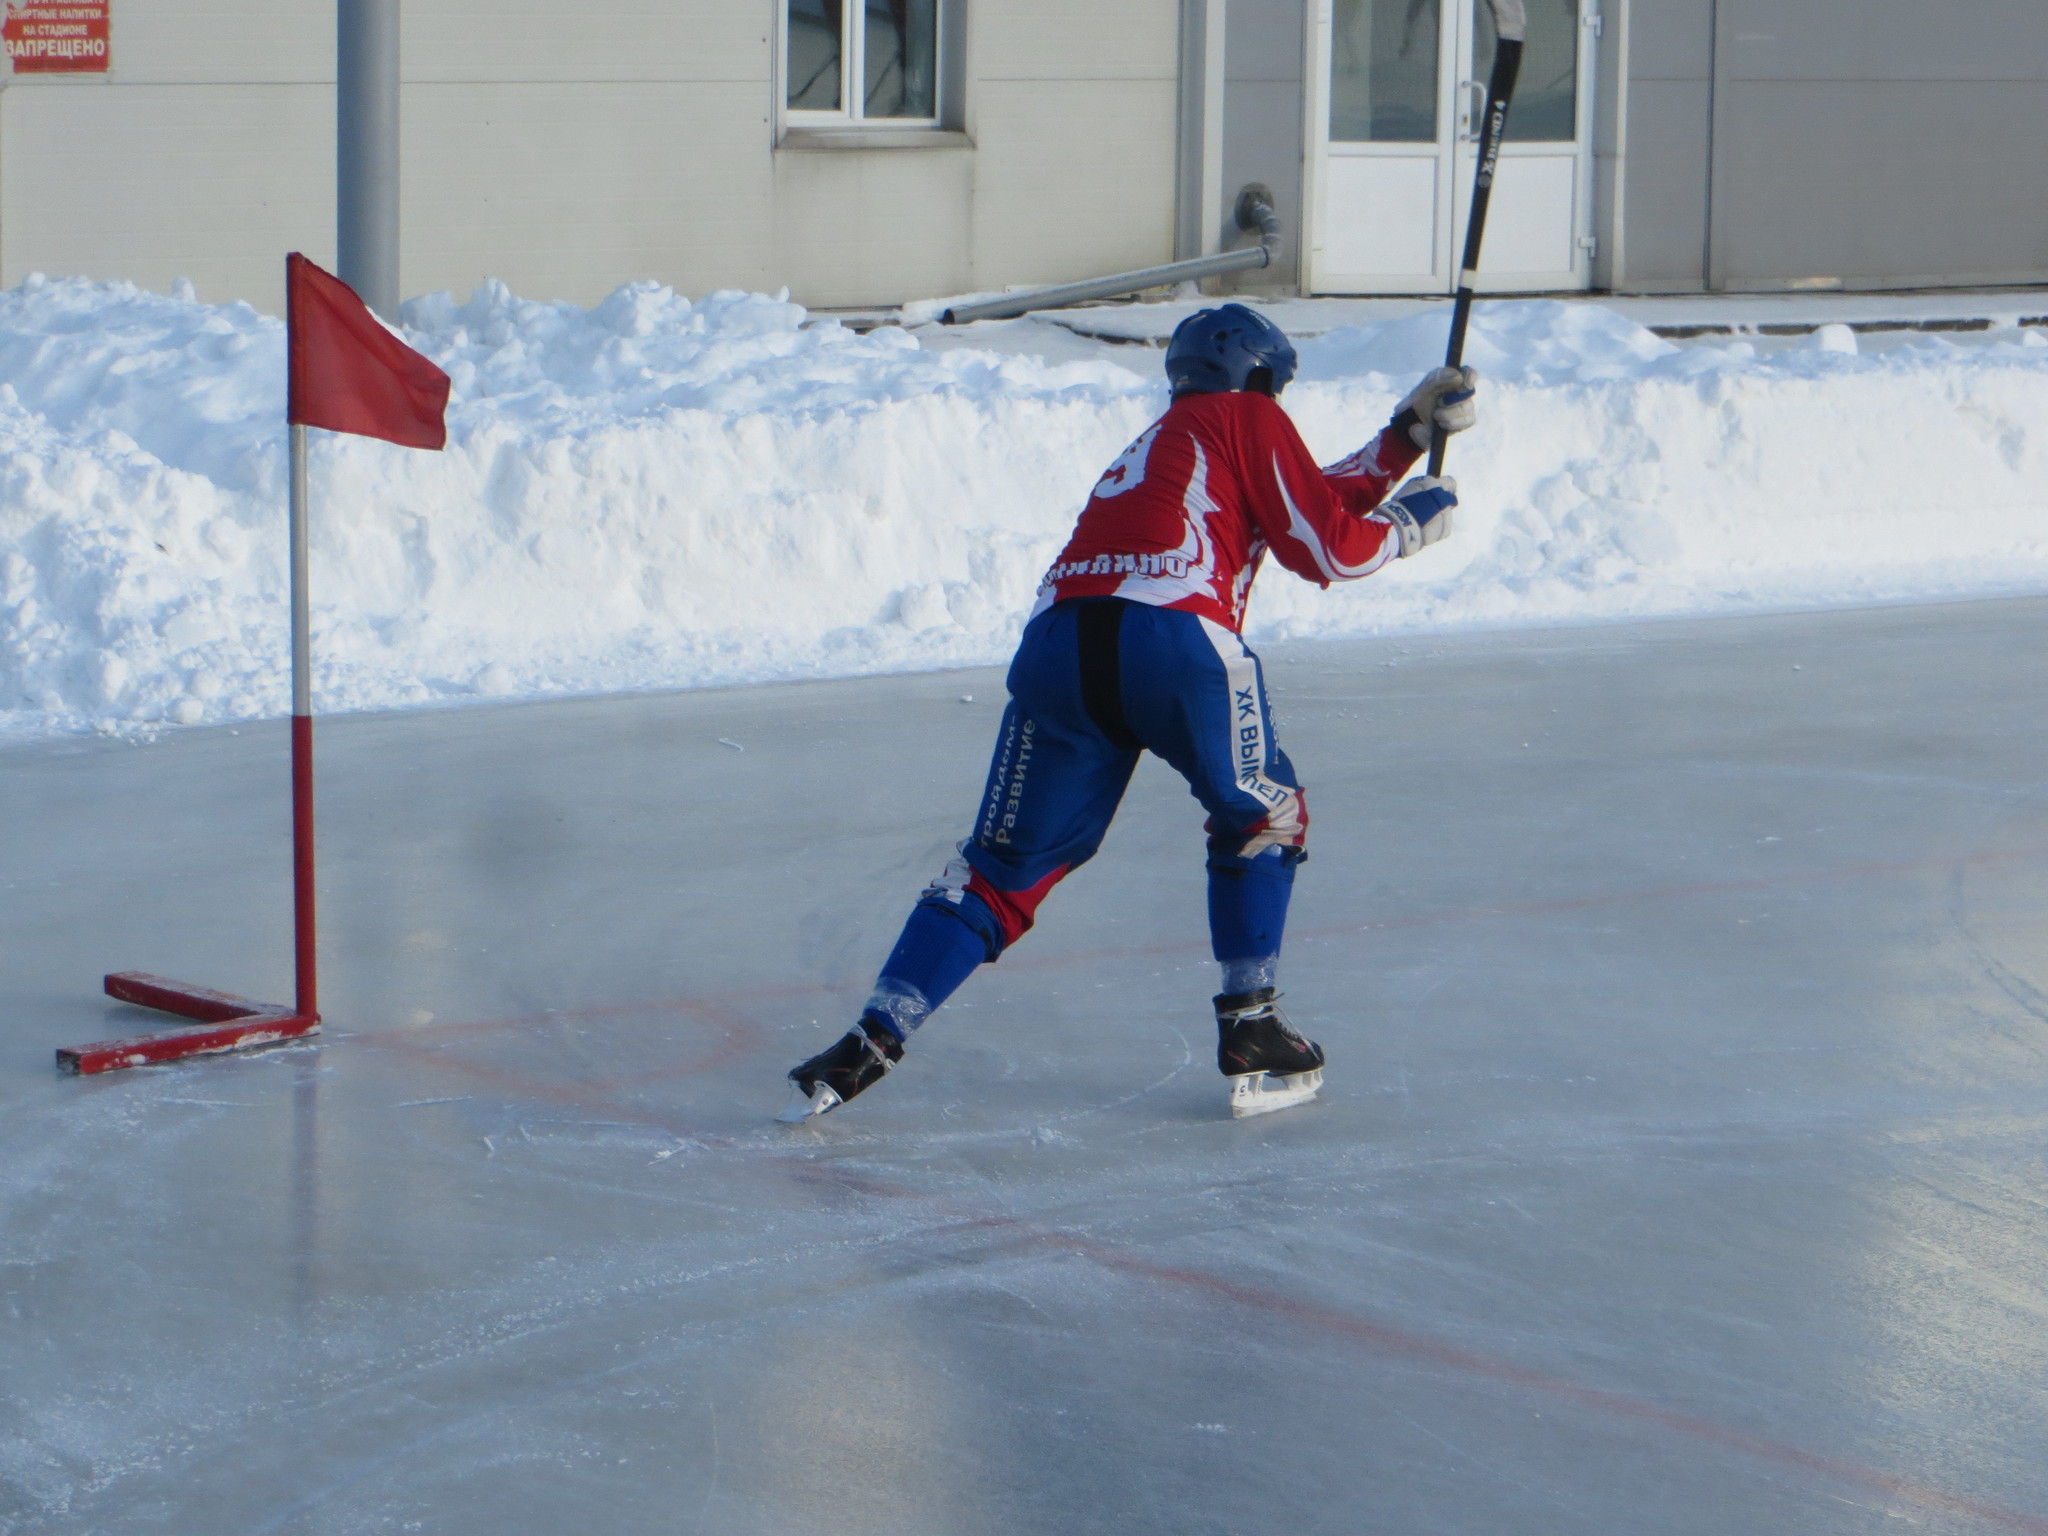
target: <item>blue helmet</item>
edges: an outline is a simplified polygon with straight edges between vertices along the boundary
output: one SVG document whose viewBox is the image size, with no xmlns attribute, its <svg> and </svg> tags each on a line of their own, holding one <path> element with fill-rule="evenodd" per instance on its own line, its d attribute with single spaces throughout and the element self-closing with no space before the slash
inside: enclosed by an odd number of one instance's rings
<svg viewBox="0 0 2048 1536">
<path fill-rule="evenodd" d="M 1251 389 L 1277 396 L 1294 375 L 1297 362 L 1296 352 L 1283 332 L 1269 320 L 1239 303 L 1199 311 L 1182 321 L 1172 335 L 1165 357 L 1165 369 L 1173 392 L 1212 393 Z"/>
</svg>

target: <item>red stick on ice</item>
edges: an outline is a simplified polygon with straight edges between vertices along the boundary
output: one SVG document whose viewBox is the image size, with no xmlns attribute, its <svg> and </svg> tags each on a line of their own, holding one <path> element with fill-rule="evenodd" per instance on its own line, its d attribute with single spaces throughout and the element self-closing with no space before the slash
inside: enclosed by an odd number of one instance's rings
<svg viewBox="0 0 2048 1536">
<path fill-rule="evenodd" d="M 290 578 L 293 696 L 291 734 L 295 1003 L 289 1009 L 138 972 L 110 973 L 104 983 L 107 995 L 210 1025 L 57 1051 L 59 1070 L 87 1074 L 293 1040 L 319 1031 L 317 989 L 306 428 L 310 426 L 426 449 L 443 448 L 450 381 L 444 371 L 397 339 L 346 284 L 297 253 L 287 256 L 288 404 L 290 451 Z"/>
</svg>

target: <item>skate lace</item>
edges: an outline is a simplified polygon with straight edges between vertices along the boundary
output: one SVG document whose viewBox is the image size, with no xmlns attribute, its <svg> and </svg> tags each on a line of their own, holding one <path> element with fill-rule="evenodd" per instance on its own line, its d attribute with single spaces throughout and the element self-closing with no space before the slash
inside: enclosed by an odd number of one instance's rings
<svg viewBox="0 0 2048 1536">
<path fill-rule="evenodd" d="M 1285 1050 L 1308 1054 L 1314 1050 L 1313 1043 L 1295 1027 L 1279 1009 L 1268 1003 L 1233 1016 L 1221 1049 L 1241 1060 L 1249 1060 L 1275 1050 Z"/>
<path fill-rule="evenodd" d="M 1253 1028 L 1270 1025 L 1289 1041 L 1304 1045 L 1306 1041 L 1272 999 L 1222 1015 L 1234 1029 Z"/>
<path fill-rule="evenodd" d="M 885 1039 L 870 1031 L 865 1019 L 849 1032 L 849 1038 L 858 1040 L 865 1053 L 867 1062 L 878 1068 L 885 1073 L 892 1070 L 901 1058 L 902 1050 L 892 1037 Z M 892 1057 L 890 1048 L 893 1044 L 896 1050 Z"/>
</svg>

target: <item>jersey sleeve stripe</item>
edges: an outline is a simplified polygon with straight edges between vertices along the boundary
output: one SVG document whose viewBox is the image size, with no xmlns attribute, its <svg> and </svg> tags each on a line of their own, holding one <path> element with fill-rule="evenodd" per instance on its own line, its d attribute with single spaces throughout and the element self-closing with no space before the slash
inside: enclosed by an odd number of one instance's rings
<svg viewBox="0 0 2048 1536">
<path fill-rule="evenodd" d="M 1288 513 L 1290 535 L 1306 549 L 1326 579 L 1331 582 L 1356 579 L 1372 573 L 1385 564 L 1390 554 L 1390 545 L 1384 541 L 1377 552 L 1365 562 L 1356 566 L 1344 565 L 1330 553 L 1317 532 L 1304 517 L 1291 493 L 1277 455 L 1272 464 L 1280 495 Z"/>
</svg>

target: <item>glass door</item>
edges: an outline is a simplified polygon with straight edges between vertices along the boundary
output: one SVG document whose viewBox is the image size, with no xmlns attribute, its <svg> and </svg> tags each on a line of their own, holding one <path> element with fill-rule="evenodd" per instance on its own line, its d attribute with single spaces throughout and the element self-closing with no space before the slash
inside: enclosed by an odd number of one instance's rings
<svg viewBox="0 0 2048 1536">
<path fill-rule="evenodd" d="M 1491 7 L 1483 0 L 1317 0 L 1315 98 L 1309 103 L 1312 187 L 1309 287 L 1319 293 L 1447 293 L 1453 290 L 1477 149 L 1477 127 L 1494 50 Z M 1488 216 L 1480 286 L 1487 291 L 1555 291 L 1590 287 L 1591 86 L 1596 19 L 1592 0 L 1527 0 L 1528 37 Z"/>
</svg>

